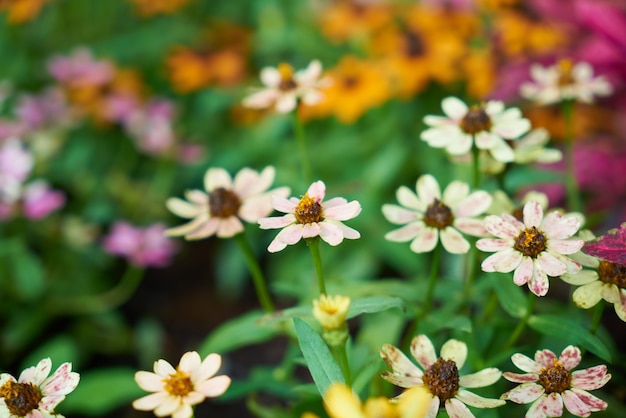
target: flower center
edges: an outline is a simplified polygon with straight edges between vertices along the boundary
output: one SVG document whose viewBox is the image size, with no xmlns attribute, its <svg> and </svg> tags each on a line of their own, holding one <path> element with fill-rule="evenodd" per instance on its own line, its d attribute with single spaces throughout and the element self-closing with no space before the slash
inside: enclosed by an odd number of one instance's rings
<svg viewBox="0 0 626 418">
<path fill-rule="evenodd" d="M 544 387 L 547 394 L 556 393 L 563 393 L 569 387 L 571 380 L 571 375 L 558 360 L 554 357 L 554 366 L 541 369 L 539 375 L 539 383 Z"/>
<path fill-rule="evenodd" d="M 547 239 L 543 233 L 534 226 L 530 227 L 521 232 L 515 240 L 513 248 L 526 256 L 533 258 L 535 258 L 546 249 Z"/>
<path fill-rule="evenodd" d="M 36 385 L 29 383 L 20 383 L 12 381 L 7 381 L 0 389 L 0 397 L 4 398 L 7 407 L 13 416 L 25 416 L 34 410 L 38 409 L 42 396 Z"/>
<path fill-rule="evenodd" d="M 282 63 L 278 65 L 278 70 L 280 74 L 281 78 L 280 83 L 278 87 L 281 91 L 289 91 L 294 89 L 298 86 L 293 77 L 294 75 L 294 70 L 292 66 L 286 63 Z"/>
<path fill-rule="evenodd" d="M 473 135 L 482 131 L 489 131 L 492 126 L 492 122 L 483 105 L 474 105 L 469 109 L 467 113 L 460 122 L 460 126 L 463 131 L 468 134 Z"/>
<path fill-rule="evenodd" d="M 209 195 L 209 209 L 211 217 L 226 218 L 236 215 L 241 205 L 241 202 L 238 196 L 230 190 L 221 187 L 213 190 Z"/>
<path fill-rule="evenodd" d="M 428 207 L 425 214 L 423 220 L 425 224 L 431 227 L 442 229 L 452 225 L 454 220 L 454 217 L 450 208 L 437 199 L 435 199 Z"/>
<path fill-rule="evenodd" d="M 319 222 L 323 220 L 323 212 L 322 207 L 319 202 L 312 198 L 307 193 L 303 196 L 298 204 L 295 209 L 295 216 L 298 223 L 303 224 L 307 224 L 312 223 Z"/>
<path fill-rule="evenodd" d="M 176 372 L 171 374 L 163 380 L 164 382 L 164 387 L 165 391 L 174 396 L 180 397 L 184 397 L 194 390 L 194 386 L 191 380 L 189 375 L 184 372 L 177 370 Z"/>
<path fill-rule="evenodd" d="M 343 84 L 344 88 L 348 89 L 352 89 L 357 87 L 360 83 L 360 80 L 358 76 L 354 75 L 350 75 L 343 78 Z"/>
<path fill-rule="evenodd" d="M 459 388 L 459 376 L 458 369 L 455 362 L 451 360 L 444 360 L 440 357 L 429 369 L 425 371 L 423 378 L 424 383 L 427 385 L 431 393 L 439 398 L 442 403 L 454 396 Z"/>
<path fill-rule="evenodd" d="M 626 289 L 626 265 L 612 263 L 601 259 L 598 269 L 598 273 L 600 280 L 606 283 L 613 284 L 621 288 Z"/>
<path fill-rule="evenodd" d="M 408 57 L 412 58 L 416 58 L 421 56 L 425 54 L 425 49 L 424 44 L 420 36 L 416 33 L 411 31 L 407 31 L 405 35 L 405 51 Z"/>
<path fill-rule="evenodd" d="M 558 62 L 557 66 L 559 74 L 558 83 L 559 86 L 562 87 L 571 85 L 575 83 L 572 73 L 573 66 L 573 62 L 568 59 L 563 59 Z"/>
</svg>

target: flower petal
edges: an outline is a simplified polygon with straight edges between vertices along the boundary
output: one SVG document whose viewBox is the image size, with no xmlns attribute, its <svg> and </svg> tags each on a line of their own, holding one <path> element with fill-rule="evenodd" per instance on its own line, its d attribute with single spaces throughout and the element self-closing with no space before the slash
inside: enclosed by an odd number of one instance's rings
<svg viewBox="0 0 626 418">
<path fill-rule="evenodd" d="M 390 204 L 386 204 L 382 206 L 382 210 L 383 214 L 388 221 L 395 224 L 405 224 L 414 221 L 423 217 L 423 215 L 419 213 L 414 210 L 408 209 L 395 205 Z"/>
<path fill-rule="evenodd" d="M 532 418 L 539 417 L 558 417 L 562 416 L 563 410 L 563 402 L 560 394 L 556 393 L 552 393 L 541 397 L 529 408 L 526 417 Z"/>
<path fill-rule="evenodd" d="M 287 214 L 281 217 L 276 217 L 262 218 L 258 220 L 259 226 L 262 229 L 272 229 L 283 228 L 296 222 L 296 217 L 292 214 Z"/>
<path fill-rule="evenodd" d="M 457 398 L 466 404 L 474 407 L 481 408 L 492 408 L 504 405 L 506 402 L 501 399 L 494 399 L 482 397 L 471 392 L 460 388 L 455 397 Z"/>
<path fill-rule="evenodd" d="M 520 234 L 521 230 L 513 224 L 505 220 L 504 216 L 489 215 L 484 219 L 485 227 L 489 233 L 499 238 L 506 239 L 516 238 Z"/>
<path fill-rule="evenodd" d="M 580 349 L 572 345 L 569 345 L 562 351 L 559 357 L 559 361 L 563 366 L 568 371 L 572 369 L 577 366 L 581 362 L 582 358 Z"/>
<path fill-rule="evenodd" d="M 449 398 L 445 403 L 445 408 L 447 413 L 450 418 L 474 418 L 474 416 L 467 407 L 460 400 L 453 398 Z"/>
<path fill-rule="evenodd" d="M 193 218 L 201 214 L 204 209 L 197 205 L 178 198 L 169 198 L 166 202 L 166 206 L 170 211 L 178 216 L 185 218 Z"/>
<path fill-rule="evenodd" d="M 325 218 L 339 221 L 343 221 L 351 219 L 357 216 L 361 211 L 361 204 L 357 201 L 352 201 L 344 205 L 336 206 L 329 208 L 324 207 L 323 209 Z"/>
<path fill-rule="evenodd" d="M 534 201 L 529 201 L 524 205 L 523 210 L 523 215 L 524 223 L 527 228 L 534 226 L 538 228 L 540 227 L 543 219 L 543 209 L 539 203 Z"/>
<path fill-rule="evenodd" d="M 437 356 L 433 345 L 431 341 L 427 336 L 423 335 L 419 335 L 413 338 L 411 343 L 410 350 L 412 355 L 418 362 L 423 369 L 426 370 L 433 364 L 437 361 Z"/>
<path fill-rule="evenodd" d="M 428 227 L 424 227 L 413 240 L 410 245 L 410 248 L 413 252 L 418 253 L 430 252 L 434 249 L 438 241 L 438 230 L 434 228 Z"/>
<path fill-rule="evenodd" d="M 594 412 L 605 410 L 608 406 L 606 402 L 583 390 L 576 388 L 572 388 L 570 391 L 576 395 L 583 402 L 589 406 L 591 411 Z"/>
<path fill-rule="evenodd" d="M 215 353 L 211 353 L 205 357 L 205 358 L 197 368 L 191 372 L 191 377 L 192 381 L 196 382 L 200 382 L 206 380 L 215 375 L 221 366 L 222 360 L 220 355 Z"/>
<path fill-rule="evenodd" d="M 458 369 L 462 368 L 467 358 L 467 345 L 464 343 L 455 339 L 450 339 L 444 343 L 441 349 L 440 356 L 445 360 L 452 360 L 455 362 Z"/>
<path fill-rule="evenodd" d="M 512 249 L 497 252 L 486 258 L 481 265 L 482 270 L 488 272 L 493 272 L 495 271 L 507 273 L 512 271 L 519 266 L 522 260 L 522 254 Z"/>
<path fill-rule="evenodd" d="M 464 198 L 455 208 L 455 216 L 462 217 L 474 217 L 484 213 L 488 209 L 492 202 L 492 197 L 487 192 L 481 191 L 477 191 Z"/>
<path fill-rule="evenodd" d="M 195 390 L 201 393 L 207 397 L 216 397 L 221 395 L 227 390 L 231 383 L 231 378 L 225 375 L 220 375 L 204 381 L 196 385 L 195 386 Z"/>
<path fill-rule="evenodd" d="M 507 392 L 502 395 L 501 399 L 509 400 L 516 403 L 521 404 L 526 404 L 534 401 L 541 397 L 545 393 L 545 389 L 540 385 L 536 383 L 524 383 L 519 385 Z"/>
<path fill-rule="evenodd" d="M 513 364 L 521 370 L 528 373 L 539 373 L 541 369 L 546 366 L 543 364 L 539 364 L 534 360 L 525 355 L 520 353 L 516 353 L 511 356 L 511 360 Z"/>
<path fill-rule="evenodd" d="M 460 120 L 465 116 L 468 111 L 468 106 L 464 102 L 459 99 L 455 97 L 447 97 L 442 100 L 442 108 L 445 115 L 454 120 Z"/>
<path fill-rule="evenodd" d="M 205 174 L 204 179 L 204 184 L 205 190 L 209 193 L 218 188 L 223 188 L 228 190 L 232 190 L 232 180 L 230 175 L 225 169 L 221 168 L 209 168 Z"/>
<path fill-rule="evenodd" d="M 142 411 L 148 411 L 156 409 L 165 399 L 169 396 L 167 392 L 163 391 L 162 392 L 152 393 L 133 401 L 132 405 L 134 409 Z"/>
<path fill-rule="evenodd" d="M 411 240 L 421 233 L 425 226 L 422 222 L 412 222 L 402 227 L 389 232 L 385 235 L 385 239 L 395 242 L 406 242 Z"/>
<path fill-rule="evenodd" d="M 163 390 L 164 383 L 163 382 L 163 377 L 151 372 L 143 371 L 137 371 L 135 374 L 135 380 L 141 389 L 152 392 Z"/>
<path fill-rule="evenodd" d="M 422 176 L 417 180 L 416 187 L 417 192 L 420 199 L 424 204 L 429 205 L 436 199 L 441 200 L 441 191 L 438 182 L 431 174 L 427 174 Z"/>
<path fill-rule="evenodd" d="M 541 267 L 543 271 L 545 271 L 548 276 L 556 277 L 567 272 L 567 266 L 564 264 L 550 253 L 546 251 L 544 251 L 537 256 L 536 261 Z"/>
<path fill-rule="evenodd" d="M 470 244 L 457 230 L 452 227 L 447 227 L 440 232 L 440 236 L 443 247 L 450 253 L 455 254 L 464 254 L 468 252 L 470 248 Z"/>
<path fill-rule="evenodd" d="M 599 365 L 597 366 L 575 371 L 571 373 L 571 386 L 578 389 L 589 390 L 594 390 L 604 386 L 610 379 L 611 375 L 607 373 L 607 367 L 604 365 Z"/>
<path fill-rule="evenodd" d="M 417 210 L 422 212 L 426 210 L 426 206 L 415 193 L 405 186 L 401 186 L 396 192 L 396 198 L 401 205 L 407 208 Z"/>
<path fill-rule="evenodd" d="M 477 388 L 491 385 L 501 378 L 502 373 L 499 369 L 495 368 L 486 368 L 476 373 L 460 376 L 459 385 L 466 388 Z"/>
</svg>

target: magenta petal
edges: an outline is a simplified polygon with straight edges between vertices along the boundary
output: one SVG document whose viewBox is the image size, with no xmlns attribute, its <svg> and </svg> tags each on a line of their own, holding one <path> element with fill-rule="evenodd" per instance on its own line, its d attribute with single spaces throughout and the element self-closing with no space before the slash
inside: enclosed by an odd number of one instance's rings
<svg viewBox="0 0 626 418">
<path fill-rule="evenodd" d="M 545 393 L 545 389 L 541 385 L 531 382 L 522 384 L 503 394 L 501 398 L 520 404 L 526 404 L 534 401 Z"/>
<path fill-rule="evenodd" d="M 563 401 L 568 411 L 574 415 L 580 417 L 585 417 L 589 416 L 591 412 L 590 407 L 586 404 L 574 393 L 567 389 L 562 395 Z"/>
<path fill-rule="evenodd" d="M 608 406 L 606 402 L 583 390 L 575 388 L 571 388 L 570 392 L 574 393 L 582 402 L 589 406 L 590 410 L 593 412 L 604 410 Z"/>
<path fill-rule="evenodd" d="M 535 361 L 541 365 L 543 367 L 553 367 L 554 365 L 554 361 L 557 357 L 556 356 L 551 350 L 545 349 L 543 350 L 538 350 L 535 354 Z"/>
<path fill-rule="evenodd" d="M 566 370 L 570 370 L 577 366 L 580 362 L 582 358 L 580 349 L 574 346 L 569 345 L 562 351 L 559 357 L 559 361 L 563 366 Z"/>
<path fill-rule="evenodd" d="M 527 383 L 536 382 L 538 379 L 537 374 L 530 373 L 526 374 L 519 374 L 508 372 L 506 372 L 502 375 L 506 378 L 505 379 L 515 383 Z"/>
<path fill-rule="evenodd" d="M 607 368 L 604 364 L 589 368 L 575 371 L 571 373 L 571 386 L 575 388 L 586 390 L 595 390 L 605 385 L 610 379 L 611 375 L 607 373 Z"/>
<path fill-rule="evenodd" d="M 526 416 L 529 417 L 558 417 L 562 416 L 563 410 L 563 401 L 560 394 L 556 393 L 552 393 L 542 397 L 536 402 L 532 405 L 528 412 Z"/>
</svg>

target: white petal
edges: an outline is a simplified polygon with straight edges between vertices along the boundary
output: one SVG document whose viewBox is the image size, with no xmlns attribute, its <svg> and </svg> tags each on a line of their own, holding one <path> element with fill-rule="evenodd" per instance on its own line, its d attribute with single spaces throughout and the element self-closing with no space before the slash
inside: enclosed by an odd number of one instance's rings
<svg viewBox="0 0 626 418">
<path fill-rule="evenodd" d="M 523 215 L 524 223 L 527 228 L 534 226 L 538 228 L 540 227 L 543 219 L 543 210 L 540 204 L 534 201 L 530 201 L 525 204 L 523 210 Z"/>
<path fill-rule="evenodd" d="M 410 248 L 413 252 L 418 253 L 430 252 L 434 249 L 438 241 L 438 230 L 434 228 L 428 227 L 424 227 L 410 244 Z"/>
<path fill-rule="evenodd" d="M 205 173 L 204 180 L 204 186 L 206 191 L 210 193 L 212 191 L 218 188 L 223 188 L 228 190 L 232 190 L 232 180 L 230 175 L 225 169 L 221 168 L 211 168 Z"/>
<path fill-rule="evenodd" d="M 467 356 L 467 345 L 460 341 L 454 339 L 450 339 L 442 346 L 440 354 L 443 359 L 448 360 L 453 360 L 456 364 L 458 369 L 461 369 L 465 363 Z"/>
<path fill-rule="evenodd" d="M 426 370 L 433 364 L 437 361 L 437 356 L 434 347 L 432 343 L 428 337 L 424 335 L 419 335 L 413 338 L 411 343 L 410 350 L 412 355 L 418 362 L 423 369 Z"/>
<path fill-rule="evenodd" d="M 464 102 L 459 99 L 455 97 L 448 97 L 442 100 L 442 108 L 445 114 L 449 117 L 454 120 L 459 120 L 463 118 L 467 114 L 468 110 L 468 106 Z"/>
<path fill-rule="evenodd" d="M 457 230 L 452 227 L 446 227 L 444 230 L 440 231 L 440 236 L 443 247 L 450 253 L 455 254 L 464 254 L 468 252 L 470 248 L 470 244 Z"/>
<path fill-rule="evenodd" d="M 384 204 L 382 207 L 383 214 L 388 221 L 397 224 L 405 224 L 422 218 L 424 216 L 414 210 L 401 207 L 396 205 L 388 204 Z"/>
<path fill-rule="evenodd" d="M 418 194 L 421 201 L 428 205 L 432 203 L 436 199 L 441 200 L 441 193 L 439 185 L 436 179 L 430 174 L 422 175 L 417 181 L 416 188 Z"/>
<path fill-rule="evenodd" d="M 476 388 L 488 386 L 494 383 L 500 379 L 502 373 L 499 369 L 495 368 L 487 368 L 472 374 L 465 375 L 460 377 L 459 385 L 466 388 Z"/>
</svg>

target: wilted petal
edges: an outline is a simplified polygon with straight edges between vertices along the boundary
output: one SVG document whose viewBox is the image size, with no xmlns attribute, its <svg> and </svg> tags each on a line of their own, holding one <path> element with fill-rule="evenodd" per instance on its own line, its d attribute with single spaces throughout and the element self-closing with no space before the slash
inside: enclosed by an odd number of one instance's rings
<svg viewBox="0 0 626 418">
<path fill-rule="evenodd" d="M 419 335 L 413 338 L 411 343 L 410 350 L 412 355 L 418 362 L 425 371 L 433 364 L 437 361 L 437 356 L 434 347 L 432 343 L 428 337 L 424 335 Z"/>
</svg>

